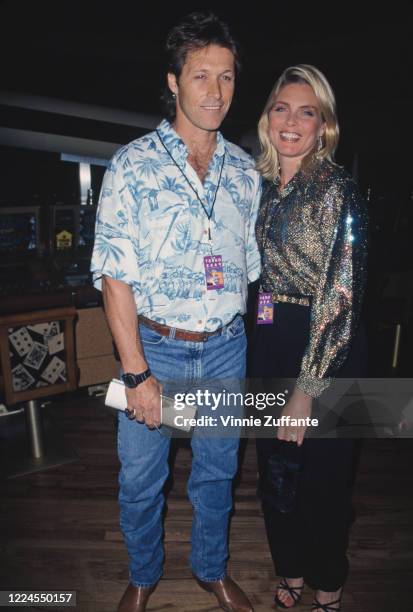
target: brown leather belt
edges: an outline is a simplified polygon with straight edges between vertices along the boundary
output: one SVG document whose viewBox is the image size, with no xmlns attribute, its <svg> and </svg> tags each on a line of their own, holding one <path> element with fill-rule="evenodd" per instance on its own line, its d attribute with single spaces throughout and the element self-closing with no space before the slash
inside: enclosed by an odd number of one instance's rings
<svg viewBox="0 0 413 612">
<path fill-rule="evenodd" d="M 208 332 L 198 332 L 180 329 L 181 328 L 173 328 L 159 323 L 145 317 L 146 316 L 139 315 L 139 322 L 143 324 L 144 326 L 154 330 L 163 336 L 171 336 L 173 339 L 197 342 L 206 342 L 211 337 L 221 335 L 226 328 L 231 324 L 233 320 L 224 326 L 214 331 Z M 171 335 L 171 330 L 174 330 L 174 334 Z"/>
</svg>

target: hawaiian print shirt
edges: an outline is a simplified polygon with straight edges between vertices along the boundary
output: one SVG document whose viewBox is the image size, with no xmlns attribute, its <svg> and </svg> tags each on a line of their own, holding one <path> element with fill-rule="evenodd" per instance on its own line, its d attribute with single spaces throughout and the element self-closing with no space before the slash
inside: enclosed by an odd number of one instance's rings
<svg viewBox="0 0 413 612">
<path fill-rule="evenodd" d="M 138 313 L 168 326 L 194 331 L 212 331 L 230 322 L 237 313 L 244 313 L 246 308 L 247 283 L 256 280 L 260 273 L 260 258 L 254 232 L 261 191 L 261 182 L 252 158 L 237 146 L 227 141 L 218 132 L 216 148 L 203 185 L 188 161 L 188 149 L 167 121 L 163 120 L 156 130 L 121 148 L 113 157 L 103 180 L 97 216 L 95 241 L 91 267 L 95 287 L 101 290 L 101 276 L 106 275 L 131 285 Z M 225 287 L 219 289 L 207 290 L 203 256 L 221 255 Z M 218 188 L 211 218 L 212 250 L 208 238 L 208 217 L 194 191 L 198 194 L 209 214 Z"/>
</svg>

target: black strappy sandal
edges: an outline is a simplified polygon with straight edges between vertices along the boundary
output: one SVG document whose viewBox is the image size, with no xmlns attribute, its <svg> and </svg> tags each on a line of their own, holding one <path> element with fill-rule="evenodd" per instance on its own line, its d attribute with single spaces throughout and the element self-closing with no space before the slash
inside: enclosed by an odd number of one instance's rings
<svg viewBox="0 0 413 612">
<path fill-rule="evenodd" d="M 276 593 L 274 596 L 274 601 L 277 607 L 284 609 L 291 609 L 298 605 L 300 601 L 302 595 L 303 594 L 299 592 L 304 588 L 304 584 L 301 586 L 291 587 L 287 582 L 286 578 L 282 578 L 280 582 L 277 587 L 277 590 L 280 589 L 288 591 L 289 595 L 290 595 L 294 602 L 291 606 L 287 606 L 281 601 Z"/>
<path fill-rule="evenodd" d="M 322 604 L 318 601 L 316 597 L 314 597 L 314 600 L 312 604 L 312 610 L 316 610 L 319 609 L 323 611 L 324 612 L 339 612 L 341 608 L 341 605 L 337 608 L 332 606 L 336 604 L 340 604 L 341 602 L 342 595 L 340 595 L 339 599 L 336 600 L 328 603 L 329 604 Z"/>
</svg>

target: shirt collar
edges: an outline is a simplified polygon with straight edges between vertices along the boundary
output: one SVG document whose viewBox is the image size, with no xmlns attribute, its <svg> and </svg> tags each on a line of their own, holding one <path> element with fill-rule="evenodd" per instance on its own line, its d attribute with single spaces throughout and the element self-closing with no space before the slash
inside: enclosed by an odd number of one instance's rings
<svg viewBox="0 0 413 612">
<path fill-rule="evenodd" d="M 276 186 L 279 197 L 281 199 L 285 198 L 288 195 L 296 188 L 298 181 L 298 176 L 300 172 L 299 170 L 287 184 L 281 192 L 280 187 L 280 176 L 277 176 L 274 180 L 274 185 Z"/>
<path fill-rule="evenodd" d="M 324 160 L 314 157 L 308 160 L 306 166 L 299 170 L 287 184 L 281 194 L 279 189 L 280 181 L 280 177 L 278 176 L 274 179 L 274 183 L 278 191 L 280 199 L 284 198 L 297 188 L 303 191 L 315 174 L 320 172 L 321 168 L 324 164 Z"/>
<path fill-rule="evenodd" d="M 189 153 L 188 148 L 169 122 L 165 119 L 158 125 L 157 129 L 165 145 L 177 163 L 185 164 L 187 158 Z M 215 150 L 213 158 L 223 156 L 226 150 L 226 141 L 222 135 L 218 130 L 217 135 L 217 146 Z"/>
</svg>

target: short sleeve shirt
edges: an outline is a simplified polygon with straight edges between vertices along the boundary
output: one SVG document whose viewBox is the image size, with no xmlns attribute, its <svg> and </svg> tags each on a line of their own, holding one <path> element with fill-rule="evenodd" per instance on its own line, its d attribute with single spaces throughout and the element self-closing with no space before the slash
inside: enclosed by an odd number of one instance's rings
<svg viewBox="0 0 413 612">
<path fill-rule="evenodd" d="M 95 287 L 101 290 L 101 276 L 105 275 L 127 283 L 132 289 L 138 313 L 168 326 L 194 331 L 212 331 L 231 321 L 237 313 L 244 313 L 246 306 L 247 283 L 257 279 L 260 273 L 260 258 L 254 232 L 261 191 L 261 182 L 252 158 L 239 147 L 227 141 L 218 132 L 216 148 L 203 185 L 188 161 L 188 148 L 165 119 L 156 130 L 122 148 L 114 155 L 104 177 L 97 214 L 94 249 L 91 266 Z M 209 255 L 221 255 L 225 287 L 219 289 L 207 290 L 203 257 Z M 209 225 L 211 230 L 212 248 L 208 239 Z M 210 223 L 207 214 L 212 210 Z"/>
</svg>

